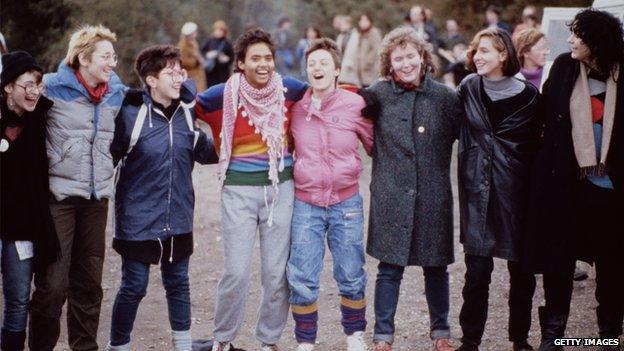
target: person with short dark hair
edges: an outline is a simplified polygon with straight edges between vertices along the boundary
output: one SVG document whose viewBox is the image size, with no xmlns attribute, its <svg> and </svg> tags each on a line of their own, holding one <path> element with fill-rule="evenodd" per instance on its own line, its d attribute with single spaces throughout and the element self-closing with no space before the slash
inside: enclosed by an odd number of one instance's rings
<svg viewBox="0 0 624 351">
<path fill-rule="evenodd" d="M 509 302 L 509 338 L 513 343 L 513 351 L 525 351 L 533 349 L 527 342 L 531 321 L 532 300 L 536 284 L 534 275 L 523 270 L 519 262 L 522 242 L 525 232 L 529 170 L 539 143 L 541 125 L 537 113 L 540 92 L 531 84 L 513 77 L 521 68 L 509 34 L 501 29 L 485 29 L 476 34 L 470 45 L 467 56 L 467 67 L 477 73 L 467 76 L 457 88 L 466 117 L 462 126 L 459 145 L 458 163 L 460 216 L 460 240 L 464 247 L 466 268 L 465 283 L 462 291 L 463 303 L 459 318 L 463 334 L 460 351 L 475 351 L 479 349 L 487 319 L 489 287 L 495 258 L 506 259 L 510 277 Z"/>
<path fill-rule="evenodd" d="M 120 111 L 115 121 L 115 133 L 111 147 L 112 161 L 118 168 L 115 196 L 115 222 L 113 247 L 122 257 L 122 280 L 112 309 L 110 340 L 106 350 L 130 350 L 130 338 L 140 301 L 146 294 L 151 264 L 159 264 L 166 294 L 174 351 L 191 351 L 191 307 L 188 271 L 190 255 L 193 251 L 193 226 L 194 194 L 192 180 L 192 172 L 195 161 L 204 164 L 218 162 L 212 142 L 205 133 L 195 126 L 195 86 L 181 67 L 181 50 L 171 45 L 155 45 L 143 49 L 138 55 L 135 62 L 135 71 L 145 86 L 144 90 L 132 90 L 127 93 Z"/>
<path fill-rule="evenodd" d="M 231 351 L 233 341 L 243 322 L 250 280 L 252 256 L 257 235 L 259 231 L 262 290 L 262 299 L 259 309 L 256 335 L 263 351 L 276 351 L 288 317 L 288 286 L 286 268 L 290 247 L 290 234 L 293 200 L 294 202 L 293 159 L 288 147 L 290 142 L 288 134 L 291 106 L 302 97 L 307 88 L 306 84 L 289 77 L 282 78 L 275 70 L 275 45 L 268 32 L 256 27 L 246 31 L 237 39 L 234 46 L 236 66 L 235 72 L 226 83 L 214 86 L 198 95 L 196 109 L 198 116 L 210 125 L 219 151 L 219 189 L 221 193 L 221 218 L 223 230 L 224 260 L 223 274 L 217 288 L 214 336 L 215 340 L 213 351 Z"/>
<path fill-rule="evenodd" d="M 294 167 L 295 197 L 292 222 L 290 256 L 288 262 L 288 280 L 291 292 L 289 300 L 295 325 L 295 336 L 298 343 L 298 351 L 310 351 L 314 349 L 317 335 L 318 308 L 317 304 L 326 240 L 332 254 L 334 265 L 334 278 L 338 285 L 343 329 L 346 335 L 347 351 L 365 351 L 364 333 L 366 326 L 366 301 L 365 297 L 366 279 L 363 234 L 364 221 L 363 200 L 359 193 L 359 177 L 362 171 L 362 163 L 358 148 L 360 141 L 369 155 L 373 141 L 372 122 L 361 116 L 361 111 L 365 104 L 363 99 L 355 93 L 335 87 L 340 70 L 340 49 L 332 39 L 323 38 L 312 41 L 304 56 L 307 69 L 307 76 L 311 86 L 300 101 L 294 105 L 291 128 L 296 156 Z"/>
<path fill-rule="evenodd" d="M 29 53 L 22 51 L 16 51 L 2 55 L 2 71 L 0 80 L 0 251 L 4 307 L 0 343 L 0 350 L 15 351 L 24 349 L 32 278 L 34 271 L 44 272 L 46 267 L 58 258 L 59 245 L 49 207 L 48 161 L 46 151 L 46 114 L 52 105 L 52 101 L 43 96 L 42 69 Z"/>
<path fill-rule="evenodd" d="M 494 5 L 491 5 L 486 8 L 485 14 L 486 24 L 486 29 L 495 29 L 497 28 L 505 31 L 510 34 L 512 29 L 511 25 L 501 20 L 501 12 L 500 8 L 499 8 Z"/>
<path fill-rule="evenodd" d="M 542 341 L 539 351 L 564 350 L 554 344 L 555 339 L 564 337 L 572 297 L 575 260 L 595 263 L 598 333 L 600 337 L 617 339 L 621 336 L 624 317 L 624 297 L 621 286 L 624 269 L 622 254 L 624 250 L 624 231 L 621 218 L 624 211 L 624 79 L 621 71 L 624 66 L 624 46 L 622 22 L 608 12 L 588 8 L 578 13 L 570 24 L 571 35 L 567 38 L 572 52 L 562 54 L 555 60 L 543 87 L 544 101 L 543 118 L 544 122 L 543 139 L 531 175 L 531 181 L 527 239 L 523 258 L 527 267 L 537 273 L 543 273 L 545 304 L 539 308 Z M 603 346 L 601 350 L 619 350 L 618 346 Z"/>
</svg>

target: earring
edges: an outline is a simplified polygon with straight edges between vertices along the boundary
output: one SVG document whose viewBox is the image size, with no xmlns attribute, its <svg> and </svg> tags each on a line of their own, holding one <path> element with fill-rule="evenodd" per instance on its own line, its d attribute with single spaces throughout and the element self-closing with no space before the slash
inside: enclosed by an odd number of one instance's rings
<svg viewBox="0 0 624 351">
<path fill-rule="evenodd" d="M 8 97 L 7 100 L 7 104 L 8 108 L 12 110 L 15 106 L 15 104 L 14 100 L 10 97 Z"/>
</svg>

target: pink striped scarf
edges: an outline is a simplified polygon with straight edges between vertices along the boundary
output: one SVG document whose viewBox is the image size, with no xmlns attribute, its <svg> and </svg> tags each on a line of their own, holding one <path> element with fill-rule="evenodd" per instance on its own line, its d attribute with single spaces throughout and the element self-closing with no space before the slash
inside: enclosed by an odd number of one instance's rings
<svg viewBox="0 0 624 351">
<path fill-rule="evenodd" d="M 253 88 L 241 73 L 234 73 L 225 84 L 223 107 L 223 117 L 219 165 L 219 172 L 220 190 L 223 185 L 231 156 L 234 128 L 238 110 L 242 108 L 241 115 L 248 120 L 249 126 L 255 126 L 255 132 L 261 134 L 263 141 L 268 145 L 269 167 L 269 178 L 277 191 L 278 175 L 284 168 L 283 144 L 285 132 L 284 128 L 285 114 L 285 104 L 284 89 L 281 76 L 274 72 L 266 86 L 261 89 Z"/>
</svg>

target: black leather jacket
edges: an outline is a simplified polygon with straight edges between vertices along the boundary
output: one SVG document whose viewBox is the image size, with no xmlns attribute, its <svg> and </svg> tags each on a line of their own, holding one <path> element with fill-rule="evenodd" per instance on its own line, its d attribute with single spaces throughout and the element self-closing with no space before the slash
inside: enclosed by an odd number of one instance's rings
<svg viewBox="0 0 624 351">
<path fill-rule="evenodd" d="M 493 126 L 488 115 L 483 99 L 482 78 L 475 73 L 465 78 L 459 86 L 458 91 L 466 117 L 461 128 L 459 148 L 459 161 L 460 239 L 467 254 L 490 257 L 497 257 L 514 261 L 519 259 L 526 212 L 528 182 L 530 167 L 539 143 L 540 125 L 537 115 L 539 92 L 529 83 L 525 83 L 528 90 L 527 98 L 523 100 L 516 111 L 501 119 L 497 125 Z"/>
</svg>

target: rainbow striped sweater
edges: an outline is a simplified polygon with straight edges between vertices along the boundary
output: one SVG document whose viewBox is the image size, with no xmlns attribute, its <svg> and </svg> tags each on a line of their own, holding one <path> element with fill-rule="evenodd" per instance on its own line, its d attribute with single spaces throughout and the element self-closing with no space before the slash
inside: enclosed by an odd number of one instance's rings
<svg viewBox="0 0 624 351">
<path fill-rule="evenodd" d="M 232 144 L 232 153 L 225 180 L 224 185 L 270 185 L 271 183 L 268 177 L 269 164 L 268 147 L 260 135 L 255 133 L 254 127 L 249 125 L 247 119 L 243 118 L 239 109 L 235 124 Z M 223 96 L 225 84 L 219 84 L 197 95 L 196 113 L 198 118 L 206 122 L 211 128 L 216 150 L 220 150 L 221 141 L 219 136 L 221 132 L 223 119 Z M 290 77 L 284 77 L 283 81 L 285 100 L 285 105 L 287 109 L 284 129 L 287 131 L 284 140 L 284 160 L 285 170 L 279 173 L 280 182 L 292 179 L 292 169 L 293 159 L 291 154 L 288 150 L 289 123 L 291 115 L 291 108 L 293 104 L 301 99 L 307 89 L 308 85 Z"/>
</svg>

